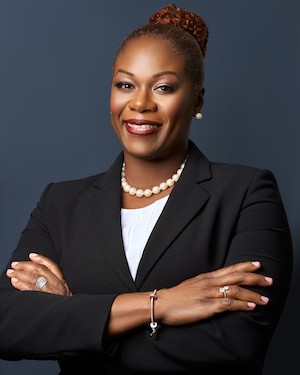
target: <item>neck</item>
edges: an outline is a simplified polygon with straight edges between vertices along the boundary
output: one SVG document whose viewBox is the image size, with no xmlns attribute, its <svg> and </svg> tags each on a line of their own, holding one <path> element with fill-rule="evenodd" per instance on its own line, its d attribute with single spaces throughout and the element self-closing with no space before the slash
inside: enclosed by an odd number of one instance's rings
<svg viewBox="0 0 300 375">
<path fill-rule="evenodd" d="M 173 187 L 178 180 L 183 170 L 185 165 L 186 159 L 174 168 L 169 175 L 160 180 L 156 179 L 154 183 L 154 180 L 152 176 L 151 180 L 153 181 L 151 185 L 146 186 L 145 179 L 141 178 L 147 176 L 145 170 L 143 170 L 142 174 L 139 176 L 141 182 L 143 180 L 143 185 L 140 181 L 140 185 L 134 185 L 129 179 L 127 173 L 126 163 L 124 161 L 121 174 L 121 185 L 124 192 L 132 196 L 139 198 L 149 198 L 153 195 L 157 195 Z M 161 164 L 155 168 L 161 171 Z"/>
<path fill-rule="evenodd" d="M 144 189 L 157 184 L 170 178 L 177 170 L 186 157 L 187 155 L 187 150 L 170 158 L 164 159 L 151 160 L 136 158 L 124 153 L 124 160 L 126 168 L 126 176 L 127 182 L 134 186 L 138 186 Z"/>
</svg>

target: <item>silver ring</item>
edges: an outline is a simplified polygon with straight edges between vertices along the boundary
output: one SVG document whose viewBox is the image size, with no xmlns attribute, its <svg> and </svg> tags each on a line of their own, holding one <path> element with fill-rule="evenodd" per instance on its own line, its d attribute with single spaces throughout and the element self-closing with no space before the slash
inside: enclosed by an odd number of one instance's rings
<svg viewBox="0 0 300 375">
<path fill-rule="evenodd" d="M 42 289 L 48 282 L 48 281 L 45 277 L 41 276 L 39 277 L 38 278 L 35 283 L 35 287 L 39 289 Z"/>
<path fill-rule="evenodd" d="M 219 292 L 223 293 L 225 299 L 226 297 L 227 299 L 227 291 L 231 288 L 228 286 L 224 286 L 219 288 Z"/>
</svg>

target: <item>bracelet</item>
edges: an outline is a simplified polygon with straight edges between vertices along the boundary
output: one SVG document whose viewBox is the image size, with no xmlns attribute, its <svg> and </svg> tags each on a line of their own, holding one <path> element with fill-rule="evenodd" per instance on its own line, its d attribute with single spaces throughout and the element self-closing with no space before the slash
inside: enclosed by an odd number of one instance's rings
<svg viewBox="0 0 300 375">
<path fill-rule="evenodd" d="M 157 332 L 158 328 L 158 324 L 155 320 L 154 315 L 154 302 L 157 298 L 156 293 L 157 293 L 157 289 L 156 289 L 150 294 L 149 298 L 150 296 L 150 327 L 152 331 L 151 330 L 150 336 L 155 336 Z"/>
</svg>

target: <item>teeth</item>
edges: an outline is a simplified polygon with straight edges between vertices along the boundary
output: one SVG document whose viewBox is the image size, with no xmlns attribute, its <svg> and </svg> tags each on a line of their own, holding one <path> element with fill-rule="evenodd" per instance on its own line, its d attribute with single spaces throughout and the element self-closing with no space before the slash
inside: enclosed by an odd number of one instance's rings
<svg viewBox="0 0 300 375">
<path fill-rule="evenodd" d="M 152 125 L 148 124 L 139 125 L 128 123 L 127 123 L 129 127 L 137 130 L 148 130 L 157 128 L 157 126 L 156 125 Z"/>
</svg>

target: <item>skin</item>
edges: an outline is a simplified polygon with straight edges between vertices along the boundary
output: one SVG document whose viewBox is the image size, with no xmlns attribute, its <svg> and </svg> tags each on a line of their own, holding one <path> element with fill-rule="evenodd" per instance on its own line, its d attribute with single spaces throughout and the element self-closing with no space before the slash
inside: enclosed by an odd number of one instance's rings
<svg viewBox="0 0 300 375">
<path fill-rule="evenodd" d="M 144 37 L 130 42 L 118 55 L 114 67 L 110 102 L 112 125 L 124 149 L 124 159 L 126 163 L 126 177 L 130 184 L 143 189 L 154 186 L 172 176 L 186 156 L 188 139 L 192 116 L 202 108 L 204 89 L 198 94 L 193 93 L 191 80 L 186 76 L 183 59 L 177 55 L 173 55 L 166 41 Z M 159 289 L 155 303 L 155 319 L 166 325 L 184 325 L 210 318 L 214 315 L 227 311 L 251 311 L 258 305 L 267 305 L 268 298 L 242 286 L 258 286 L 267 287 L 273 284 L 272 278 L 256 273 L 261 266 L 259 262 L 249 261 L 236 264 L 193 277 L 171 288 Z M 6 273 L 15 289 L 22 291 L 31 290 L 73 297 L 60 267 L 48 258 L 35 253 L 29 253 L 29 261 L 13 262 Z M 119 294 L 113 302 L 107 326 L 107 337 L 119 335 L 149 323 L 149 296 L 152 291 L 146 292 Z M 147 205 L 171 192 L 171 188 L 149 198 L 138 198 L 122 192 L 122 206 L 128 208 L 137 208 Z M 128 127 L 127 122 L 132 119 L 146 122 L 152 122 L 158 126 L 154 129 L 142 130 L 138 126 Z M 34 284 L 39 276 L 44 276 L 49 282 L 41 289 L 37 289 Z M 230 286 L 225 299 L 219 288 L 224 285 Z"/>
<path fill-rule="evenodd" d="M 155 318 L 163 324 L 168 325 L 183 325 L 209 318 L 216 314 L 226 311 L 251 311 L 258 305 L 266 305 L 270 299 L 243 287 L 243 285 L 269 287 L 273 282 L 272 278 L 255 273 L 261 267 L 260 262 L 242 262 L 191 278 L 171 288 L 160 289 L 157 293 L 157 299 L 155 303 Z M 22 291 L 31 290 L 68 296 L 73 297 L 67 285 L 59 266 L 48 258 L 32 252 L 29 256 L 30 261 L 14 262 L 6 273 L 15 289 Z M 149 292 L 128 293 L 117 296 L 112 306 L 107 328 L 107 335 L 111 337 L 125 333 L 140 326 L 149 323 Z M 40 290 L 35 287 L 35 282 L 38 276 L 45 276 L 49 282 Z M 221 284 L 230 286 L 226 299 L 219 290 Z M 134 305 L 136 310 L 131 310 Z"/>
<path fill-rule="evenodd" d="M 144 189 L 155 186 L 171 177 L 177 170 L 187 155 L 188 141 L 192 116 L 202 108 L 204 88 L 198 95 L 193 91 L 191 79 L 185 73 L 183 57 L 172 52 L 167 41 L 147 37 L 143 37 L 137 40 L 133 40 L 128 43 L 125 49 L 120 52 L 116 59 L 114 67 L 111 91 L 110 105 L 112 126 L 123 147 L 127 181 L 133 186 Z M 131 119 L 158 124 L 158 130 L 149 134 L 132 134 L 126 125 L 127 121 Z M 170 193 L 171 188 L 155 197 L 137 199 L 127 194 L 123 194 L 123 208 L 136 208 L 144 206 Z"/>
</svg>

